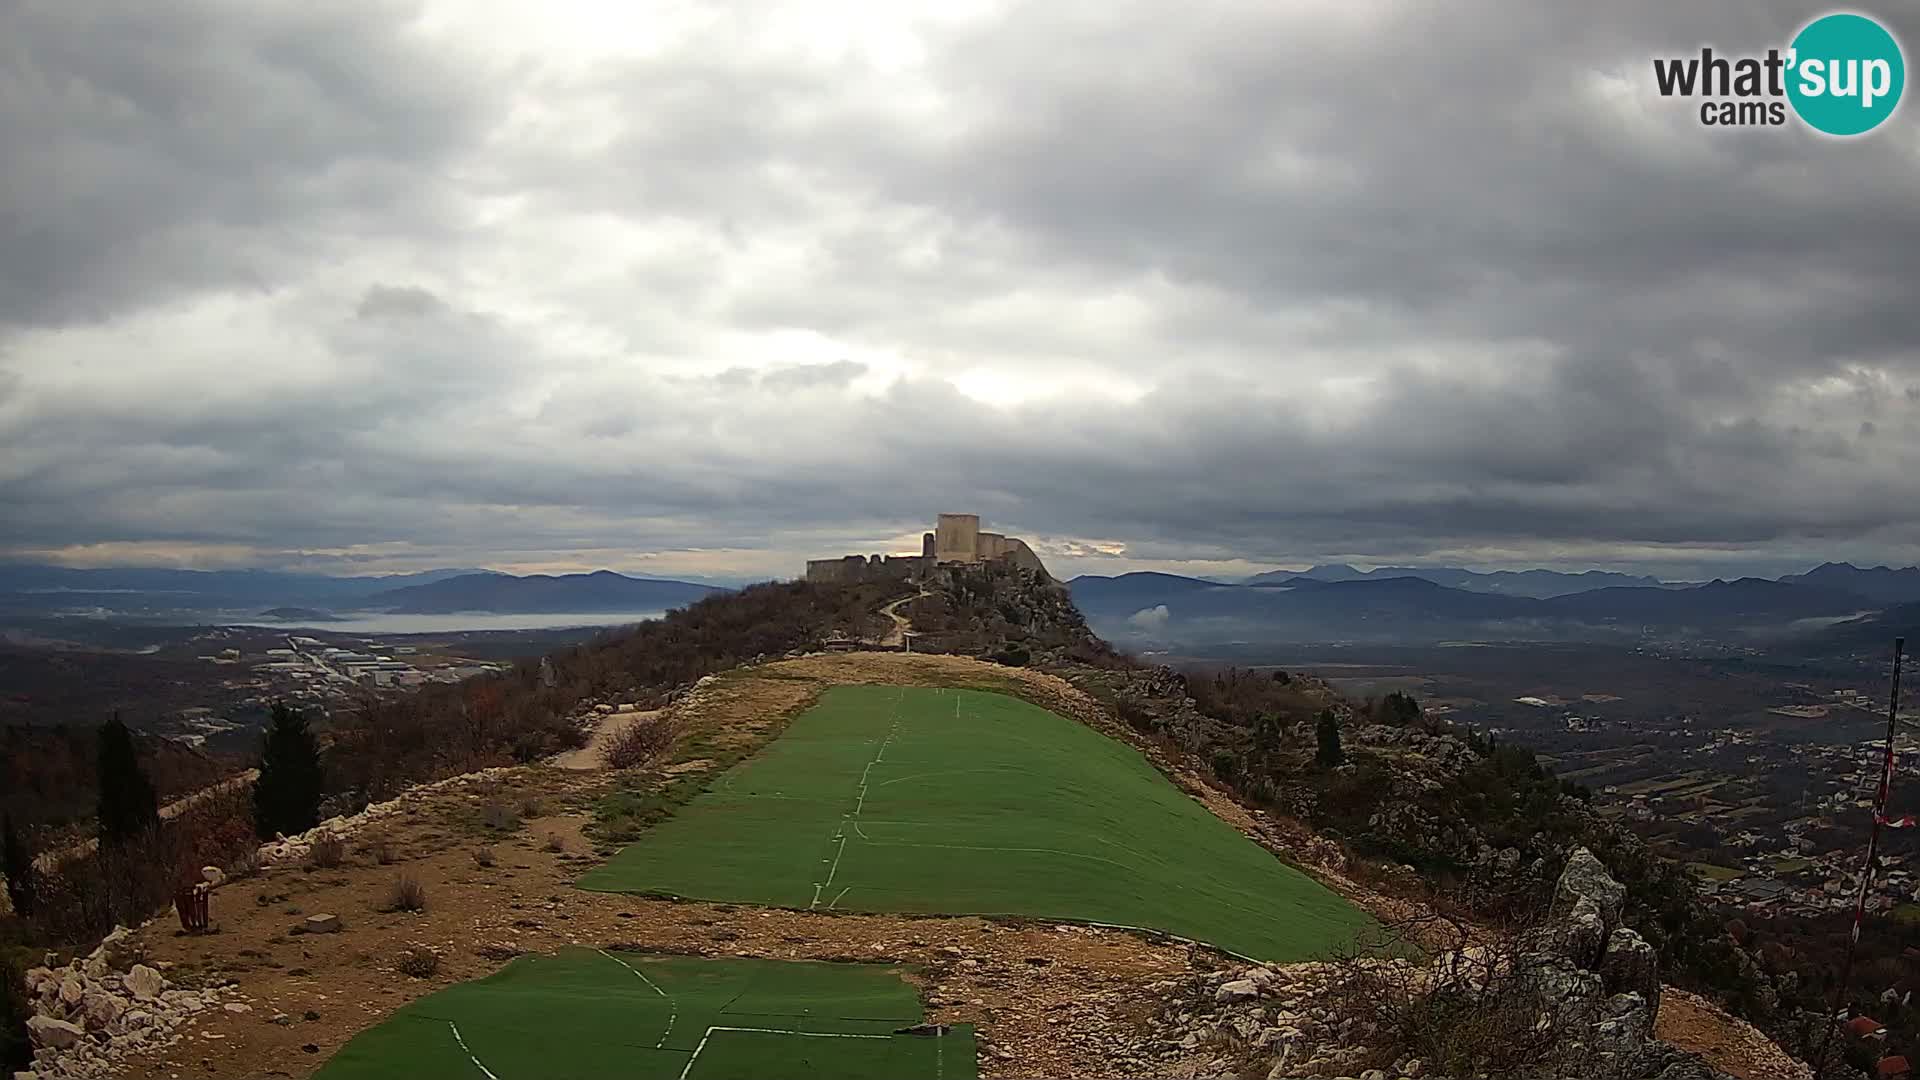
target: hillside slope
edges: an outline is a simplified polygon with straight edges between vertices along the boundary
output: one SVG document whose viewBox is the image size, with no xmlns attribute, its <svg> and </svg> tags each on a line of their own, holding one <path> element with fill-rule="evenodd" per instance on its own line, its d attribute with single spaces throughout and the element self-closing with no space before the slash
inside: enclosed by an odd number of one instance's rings
<svg viewBox="0 0 1920 1080">
<path fill-rule="evenodd" d="M 208 1011 L 187 1029 L 223 1038 L 192 1043 L 208 1077 L 237 1078 L 275 1069 L 302 1075 L 364 1025 L 433 987 L 491 971 L 515 952 L 586 943 L 786 959 L 852 957 L 930 964 L 929 1019 L 979 1027 L 983 1076 L 1220 1075 L 1246 1064 L 1283 1077 L 1291 1037 L 1183 1021 L 1175 1038 L 1150 1037 L 1142 1025 L 1195 971 L 1226 966 L 1218 954 L 1100 929 L 969 918 L 831 914 L 581 893 L 567 883 L 674 811 L 726 769 L 775 737 L 828 686 L 856 683 L 964 687 L 1014 695 L 1131 744 L 1159 771 L 1231 827 L 1422 941 L 1416 918 L 1487 943 L 1550 907 L 1576 847 L 1588 846 L 1623 885 L 1617 916 L 1605 909 L 1600 940 L 1629 929 L 1613 953 L 1640 966 L 1632 977 L 1593 973 L 1608 986 L 1647 985 L 1648 971 L 1751 1009 L 1755 975 L 1694 898 L 1688 876 L 1611 829 L 1525 751 L 1487 744 L 1424 715 L 1408 698 L 1355 704 L 1313 679 L 1232 671 L 1189 675 L 1130 662 L 1091 634 L 1065 591 L 1032 575 L 981 568 L 944 574 L 904 608 L 927 643 L 1002 661 L 886 653 L 806 656 L 832 633 L 872 630 L 900 590 L 766 586 L 701 601 L 670 617 L 491 677 L 419 694 L 338 723 L 327 762 L 346 809 L 404 790 L 403 798 L 337 824 L 356 835 L 344 867 L 303 869 L 304 845 L 274 848 L 287 863 L 217 893 L 222 935 L 176 939 L 157 924 L 144 942 L 182 978 L 239 981 L 253 1012 Z M 618 774 L 511 765 L 426 789 L 413 780 L 545 756 L 599 708 L 658 705 L 680 734 L 668 758 Z M 1383 1070 L 1409 1060 L 1403 1035 L 1361 1029 L 1354 1013 L 1334 1013 L 1343 1043 Z M 346 938 L 317 940 L 287 933 L 316 911 L 344 915 Z M 424 912 L 383 911 L 400 875 L 425 883 Z M 437 949 L 440 971 L 414 979 L 395 971 L 408 947 Z M 125 1076 L 171 1076 L 180 1054 L 145 1050 Z M 1644 1049 L 1653 1014 L 1643 993 L 1622 1038 Z M 1296 965 L 1248 980 L 1338 983 Z M 1322 761 L 1321 716 L 1341 732 L 1341 761 Z"/>
</svg>

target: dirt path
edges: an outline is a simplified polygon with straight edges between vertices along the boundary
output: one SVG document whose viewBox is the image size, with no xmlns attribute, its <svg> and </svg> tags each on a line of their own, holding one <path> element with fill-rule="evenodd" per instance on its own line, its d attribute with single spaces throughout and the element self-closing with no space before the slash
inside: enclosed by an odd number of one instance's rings
<svg viewBox="0 0 1920 1080">
<path fill-rule="evenodd" d="M 1813 1080 L 1810 1068 L 1792 1059 L 1756 1029 L 1695 994 L 1669 987 L 1663 992 L 1654 1035 L 1678 1048 L 1700 1054 L 1708 1064 L 1741 1080 Z"/>
<path fill-rule="evenodd" d="M 581 747 L 549 758 L 549 764 L 559 768 L 571 770 L 595 770 L 607 768 L 605 752 L 620 735 L 636 724 L 650 721 L 659 715 L 660 710 L 628 710 L 601 716 L 587 742 Z"/>
<path fill-rule="evenodd" d="M 930 595 L 924 591 L 915 595 L 899 598 L 882 608 L 881 612 L 892 620 L 894 624 L 893 628 L 884 634 L 878 644 L 881 648 L 896 649 L 905 647 L 906 637 L 911 631 L 911 621 L 897 611 L 901 605 Z"/>
</svg>

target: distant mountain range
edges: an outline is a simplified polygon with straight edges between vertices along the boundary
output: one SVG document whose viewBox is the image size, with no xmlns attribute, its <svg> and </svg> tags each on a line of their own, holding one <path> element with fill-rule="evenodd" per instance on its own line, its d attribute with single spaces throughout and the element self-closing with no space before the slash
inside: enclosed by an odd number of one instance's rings
<svg viewBox="0 0 1920 1080">
<path fill-rule="evenodd" d="M 95 609 L 140 616 L 156 616 L 193 612 L 254 612 L 264 608 L 298 607 L 325 610 L 356 609 L 377 593 L 459 576 L 491 572 L 473 569 L 443 569 L 411 574 L 354 577 L 258 570 L 210 571 L 143 568 L 78 569 L 40 565 L 0 563 L 0 612 L 36 614 Z"/>
<path fill-rule="evenodd" d="M 1609 587 L 1667 588 L 1672 586 L 1655 578 L 1594 570 L 1571 574 L 1540 569 L 1483 573 L 1456 568 L 1381 567 L 1370 571 L 1361 571 L 1344 564 L 1316 565 L 1305 572 L 1275 571 L 1253 576 L 1243 583 L 1251 585 L 1282 583 L 1302 578 L 1325 582 L 1401 578 L 1416 578 L 1452 588 L 1479 593 L 1545 598 Z"/>
<path fill-rule="evenodd" d="M 1546 570 L 1480 572 L 1448 567 L 1384 567 L 1365 572 L 1343 565 L 1317 566 L 1300 574 L 1278 570 L 1232 584 L 1158 572 L 1076 578 L 1068 584 L 1078 605 L 1105 635 L 1134 642 L 1247 641 L 1635 640 L 1664 635 L 1739 636 L 1827 631 L 1835 641 L 1885 636 L 1920 618 L 1920 568 L 1857 567 L 1829 562 L 1800 575 L 1683 584 L 1612 572 L 1564 573 Z M 252 618 L 264 610 L 282 618 L 325 619 L 328 613 L 390 612 L 403 614 L 653 612 L 682 606 L 721 590 L 695 582 L 631 577 L 613 572 L 519 576 L 485 570 L 451 569 L 396 576 L 339 577 L 271 571 L 92 570 L 0 563 L 0 614 L 111 613 L 137 618 L 206 620 Z"/>
<path fill-rule="evenodd" d="M 0 563 L 0 614 L 31 615 L 104 612 L 137 618 L 174 619 L 271 618 L 277 620 L 327 620 L 343 612 L 386 611 L 409 614 L 651 612 L 682 606 L 719 590 L 712 586 L 680 581 L 630 577 L 609 571 L 581 574 L 516 576 L 483 569 L 448 569 L 389 576 L 341 577 L 273 571 L 200 571 L 165 569 L 83 569 Z"/>
<path fill-rule="evenodd" d="M 1217 643 L 1231 641 L 1350 641 L 1410 643 L 1449 640 L 1608 640 L 1700 635 L 1744 638 L 1810 632 L 1893 606 L 1886 598 L 1903 578 L 1831 564 L 1791 580 L 1749 578 L 1693 584 L 1604 584 L 1631 576 L 1614 574 L 1556 575 L 1549 571 L 1472 575 L 1478 589 L 1454 587 L 1430 579 L 1469 571 L 1423 571 L 1421 575 L 1390 576 L 1320 566 L 1318 574 L 1263 575 L 1239 586 L 1164 574 L 1128 574 L 1115 577 L 1083 576 L 1068 583 L 1077 604 L 1104 635 L 1174 644 Z M 1539 596 L 1490 591 L 1494 580 L 1513 588 L 1557 589 L 1579 580 L 1600 586 Z"/>
<path fill-rule="evenodd" d="M 465 612 L 524 613 L 623 612 L 660 611 L 680 607 L 722 590 L 709 586 L 671 580 L 635 578 L 604 570 L 586 574 L 517 576 L 489 573 L 476 573 L 380 592 L 368 598 L 365 606 L 403 614 L 445 614 Z"/>
<path fill-rule="evenodd" d="M 1813 585 L 1850 592 L 1884 603 L 1899 604 L 1920 602 L 1920 567 L 1893 569 L 1883 566 L 1860 568 L 1847 563 L 1828 562 L 1802 575 L 1785 575 L 1778 580 L 1787 583 Z"/>
</svg>

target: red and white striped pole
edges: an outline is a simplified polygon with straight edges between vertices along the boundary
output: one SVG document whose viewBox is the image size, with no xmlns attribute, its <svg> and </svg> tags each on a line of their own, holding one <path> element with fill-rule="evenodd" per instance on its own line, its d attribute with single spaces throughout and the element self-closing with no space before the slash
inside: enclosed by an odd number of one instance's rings
<svg viewBox="0 0 1920 1080">
<path fill-rule="evenodd" d="M 1873 821 L 1840 979 L 1816 1066 L 1824 1078 L 1828 1052 L 1835 1027 L 1846 1004 L 1855 951 L 1861 935 L 1865 912 L 1865 905 L 1877 862 L 1877 851 L 1882 827 L 1898 828 L 1911 826 L 1915 819 L 1910 815 L 1891 822 L 1886 814 L 1895 762 L 1895 746 L 1904 638 L 1896 638 L 1894 644 L 1892 680 L 1888 711 L 1888 723 L 1882 773 L 1874 800 Z"/>
</svg>

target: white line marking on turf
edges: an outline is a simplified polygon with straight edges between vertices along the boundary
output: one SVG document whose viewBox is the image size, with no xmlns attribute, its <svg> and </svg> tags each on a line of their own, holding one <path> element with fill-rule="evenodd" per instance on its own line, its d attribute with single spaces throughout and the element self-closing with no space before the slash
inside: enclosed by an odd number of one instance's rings
<svg viewBox="0 0 1920 1080">
<path fill-rule="evenodd" d="M 878 786 L 882 787 L 917 779 L 968 773 L 1009 771 L 1025 773 L 1031 770 L 1011 765 L 963 769 L 939 770 L 910 775 L 882 782 Z"/>
<path fill-rule="evenodd" d="M 828 910 L 833 910 L 844 896 L 850 891 L 851 886 L 843 888 L 841 891 L 830 904 Z"/>
<path fill-rule="evenodd" d="M 823 889 L 831 887 L 846 846 L 846 822 L 851 819 L 857 832 L 865 839 L 866 835 L 859 825 L 859 817 L 864 807 L 870 772 L 874 765 L 882 761 L 885 751 L 895 737 L 904 718 L 899 708 L 899 702 L 904 696 L 903 690 L 897 699 L 893 723 L 887 735 L 882 741 L 874 756 L 862 771 L 855 809 L 850 815 L 843 815 L 842 822 L 834 837 L 839 843 L 829 874 L 824 882 L 815 883 L 815 893 L 808 910 L 816 909 Z"/>
<path fill-rule="evenodd" d="M 828 877 L 824 883 L 815 885 L 816 892 L 813 902 L 816 906 L 818 901 L 820 890 L 831 886 L 836 875 L 846 844 L 846 837 L 843 831 L 837 838 L 839 842 L 839 848 L 833 861 Z"/>
<path fill-rule="evenodd" d="M 484 1065 L 479 1060 L 468 1047 L 458 1028 L 452 1021 L 447 1021 L 448 1025 L 460 1047 L 468 1056 L 473 1065 L 489 1080 L 499 1080 L 499 1078 Z"/>
<path fill-rule="evenodd" d="M 670 1013 L 669 1020 L 666 1028 L 656 1045 L 655 1049 L 663 1048 L 677 1020 L 677 1002 L 642 972 L 604 950 L 597 950 L 603 956 L 625 968 L 669 1003 Z"/>
<path fill-rule="evenodd" d="M 817 1033 L 780 1029 L 724 1026 L 713 1026 L 708 1028 L 679 1076 L 679 1080 L 686 1080 L 699 1056 L 711 1037 L 716 1032 L 739 1032 L 779 1034 L 802 1037 L 891 1040 L 892 1035 L 836 1033 Z"/>
</svg>

